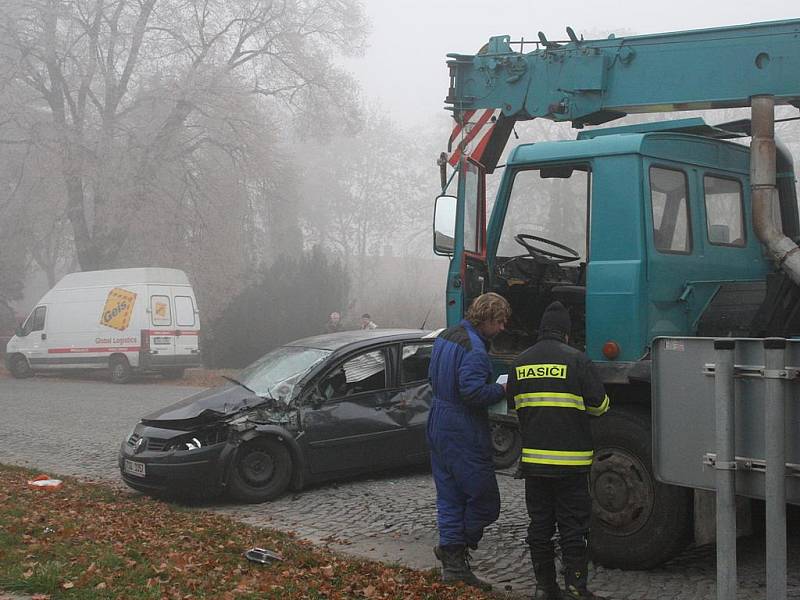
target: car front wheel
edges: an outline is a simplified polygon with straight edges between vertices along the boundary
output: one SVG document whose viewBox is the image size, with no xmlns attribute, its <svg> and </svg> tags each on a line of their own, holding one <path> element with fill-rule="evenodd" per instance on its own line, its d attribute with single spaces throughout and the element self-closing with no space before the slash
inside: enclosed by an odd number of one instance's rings
<svg viewBox="0 0 800 600">
<path fill-rule="evenodd" d="M 292 475 L 292 461 L 289 451 L 285 445 L 276 439 L 272 438 L 262 438 L 247 443 L 242 446 L 233 466 L 229 483 L 231 496 L 238 500 L 250 503 L 258 503 L 273 499 L 282 494 L 288 486 Z"/>
</svg>

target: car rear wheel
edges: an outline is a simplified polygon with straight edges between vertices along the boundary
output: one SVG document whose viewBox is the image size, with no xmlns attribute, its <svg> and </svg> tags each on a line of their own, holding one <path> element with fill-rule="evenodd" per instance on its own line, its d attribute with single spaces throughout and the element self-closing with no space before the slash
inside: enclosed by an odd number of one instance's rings
<svg viewBox="0 0 800 600">
<path fill-rule="evenodd" d="M 14 377 L 20 379 L 31 377 L 33 375 L 33 371 L 30 366 L 25 356 L 21 354 L 16 354 L 9 358 L 9 370 Z"/>
<path fill-rule="evenodd" d="M 262 438 L 250 442 L 242 446 L 234 464 L 229 483 L 231 496 L 244 502 L 255 503 L 262 502 L 276 498 L 284 492 L 288 486 L 292 475 L 292 461 L 289 451 L 284 444 L 274 438 Z"/>
<path fill-rule="evenodd" d="M 110 376 L 112 382 L 119 384 L 128 383 L 132 377 L 132 370 L 127 359 L 123 356 L 116 356 L 111 358 L 109 362 Z"/>
</svg>

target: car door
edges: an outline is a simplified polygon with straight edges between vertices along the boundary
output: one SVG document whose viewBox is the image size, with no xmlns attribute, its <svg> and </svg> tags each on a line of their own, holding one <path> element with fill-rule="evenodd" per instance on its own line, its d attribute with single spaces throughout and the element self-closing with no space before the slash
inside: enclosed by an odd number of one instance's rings
<svg viewBox="0 0 800 600">
<path fill-rule="evenodd" d="M 428 374 L 433 342 L 434 341 L 417 341 L 402 343 L 400 351 L 400 363 L 398 377 L 402 392 L 402 406 L 405 413 L 405 425 L 408 431 L 401 449 L 405 462 L 421 462 L 427 459 L 428 453 L 426 430 L 432 395 Z"/>
<path fill-rule="evenodd" d="M 389 388 L 392 374 L 388 368 L 389 360 L 388 347 L 364 350 L 348 356 L 333 366 L 321 378 L 308 399 L 303 403 L 302 416 L 304 435 L 309 451 L 309 463 L 312 474 L 355 469 L 381 469 L 400 462 L 399 446 L 405 430 L 396 411 L 397 393 Z"/>
</svg>

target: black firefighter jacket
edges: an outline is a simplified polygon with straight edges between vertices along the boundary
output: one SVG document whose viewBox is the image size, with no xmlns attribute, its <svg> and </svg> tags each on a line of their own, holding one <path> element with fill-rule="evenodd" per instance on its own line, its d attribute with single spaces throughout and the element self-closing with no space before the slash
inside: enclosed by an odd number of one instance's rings
<svg viewBox="0 0 800 600">
<path fill-rule="evenodd" d="M 593 458 L 593 446 L 589 418 L 602 415 L 609 409 L 610 401 L 592 363 L 585 354 L 552 337 L 546 336 L 518 356 L 508 376 L 507 397 L 510 406 L 517 411 L 522 439 L 521 470 L 524 476 L 563 476 L 590 470 Z"/>
</svg>

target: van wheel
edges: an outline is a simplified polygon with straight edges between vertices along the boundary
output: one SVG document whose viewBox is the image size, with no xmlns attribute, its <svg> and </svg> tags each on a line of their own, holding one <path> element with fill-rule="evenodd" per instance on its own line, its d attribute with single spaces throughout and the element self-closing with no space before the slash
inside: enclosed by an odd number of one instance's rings
<svg viewBox="0 0 800 600">
<path fill-rule="evenodd" d="M 166 369 L 161 372 L 161 376 L 165 379 L 179 379 L 183 378 L 185 369 L 183 368 L 172 368 L 170 369 Z"/>
<path fill-rule="evenodd" d="M 33 375 L 33 371 L 24 355 L 20 354 L 15 354 L 9 358 L 8 364 L 10 372 L 15 378 L 22 379 L 31 377 Z"/>
<path fill-rule="evenodd" d="M 241 448 L 232 468 L 229 485 L 231 495 L 238 500 L 251 503 L 258 503 L 273 499 L 282 494 L 288 486 L 292 473 L 292 462 L 290 454 L 286 446 L 275 438 L 261 438 L 245 444 Z"/>
<path fill-rule="evenodd" d="M 109 362 L 110 376 L 112 383 L 122 384 L 127 383 L 132 379 L 132 370 L 127 359 L 123 356 L 116 356 L 111 358 Z"/>
</svg>

